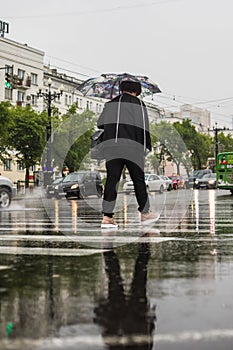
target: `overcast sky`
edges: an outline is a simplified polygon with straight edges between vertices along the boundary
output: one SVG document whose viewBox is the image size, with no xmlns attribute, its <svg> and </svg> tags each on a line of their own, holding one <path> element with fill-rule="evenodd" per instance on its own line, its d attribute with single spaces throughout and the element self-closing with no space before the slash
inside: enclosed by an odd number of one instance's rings
<svg viewBox="0 0 233 350">
<path fill-rule="evenodd" d="M 209 109 L 212 113 L 213 123 L 217 120 L 220 126 L 232 127 L 233 119 L 233 68 L 233 0 L 227 0 L 49 0 L 8 0 L 1 3 L 1 19 L 10 23 L 10 33 L 6 37 L 39 49 L 46 53 L 45 62 L 56 68 L 71 70 L 66 73 L 71 75 L 75 72 L 82 73 L 84 79 L 108 72 L 126 72 L 146 75 L 159 85 L 163 93 L 155 96 L 155 101 L 168 108 L 188 102 L 200 107 Z"/>
</svg>

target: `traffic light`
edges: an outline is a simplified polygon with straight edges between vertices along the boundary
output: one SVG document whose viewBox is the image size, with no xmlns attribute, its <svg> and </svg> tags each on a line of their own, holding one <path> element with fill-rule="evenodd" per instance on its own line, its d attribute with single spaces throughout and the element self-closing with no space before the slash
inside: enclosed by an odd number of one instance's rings
<svg viewBox="0 0 233 350">
<path fill-rule="evenodd" d="M 10 89 L 12 86 L 12 75 L 8 73 L 5 73 L 5 86 Z"/>
</svg>

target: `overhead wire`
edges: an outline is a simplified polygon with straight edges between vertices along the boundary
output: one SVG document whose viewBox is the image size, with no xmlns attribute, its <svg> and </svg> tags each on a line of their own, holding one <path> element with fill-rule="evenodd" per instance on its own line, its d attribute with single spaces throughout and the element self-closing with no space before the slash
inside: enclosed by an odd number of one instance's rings
<svg viewBox="0 0 233 350">
<path fill-rule="evenodd" d="M 8 16 L 4 15 L 5 18 L 10 19 L 25 19 L 46 18 L 57 17 L 72 16 L 85 15 L 89 14 L 93 14 L 109 12 L 124 10 L 129 10 L 134 8 L 138 8 L 147 7 L 169 3 L 173 2 L 173 3 L 182 1 L 186 1 L 184 0 L 154 0 L 156 1 L 151 1 L 147 3 L 140 3 L 132 5 L 123 5 L 114 7 L 106 8 L 102 8 L 90 10 L 88 9 L 81 11 L 64 12 L 60 13 L 48 13 L 31 15 L 13 16 L 12 15 Z"/>
<path fill-rule="evenodd" d="M 173 108 L 179 108 L 185 104 L 190 104 L 197 107 L 201 105 L 210 112 L 223 118 L 230 118 L 229 113 L 220 113 L 213 108 L 224 108 L 223 104 L 229 103 L 233 100 L 233 96 L 227 97 L 218 98 L 209 100 L 207 99 L 200 100 L 200 99 L 188 96 L 183 96 L 170 93 L 163 92 L 160 94 L 156 94 L 155 98 L 157 105 L 162 104 L 164 109 L 167 110 Z M 75 67 L 77 67 L 100 74 L 102 73 L 94 68 L 81 65 L 81 64 L 74 63 L 70 61 L 47 55 L 47 57 L 69 64 Z M 62 67 L 52 64 L 53 67 L 70 73 L 87 78 L 91 78 L 91 75 L 83 73 L 73 70 Z M 230 122 L 225 119 L 220 119 L 218 120 L 224 123 Z M 153 102 L 153 100 L 151 101 L 148 100 L 148 102 Z M 212 104 L 217 104 L 216 107 Z"/>
</svg>

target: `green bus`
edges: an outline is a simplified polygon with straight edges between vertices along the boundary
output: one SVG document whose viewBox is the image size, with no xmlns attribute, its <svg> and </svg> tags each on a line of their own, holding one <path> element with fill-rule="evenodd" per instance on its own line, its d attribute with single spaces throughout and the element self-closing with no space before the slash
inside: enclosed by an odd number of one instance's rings
<svg viewBox="0 0 233 350">
<path fill-rule="evenodd" d="M 216 172 L 217 188 L 222 189 L 230 190 L 231 194 L 233 194 L 233 152 L 226 152 L 222 153 L 219 153 L 217 157 Z"/>
</svg>

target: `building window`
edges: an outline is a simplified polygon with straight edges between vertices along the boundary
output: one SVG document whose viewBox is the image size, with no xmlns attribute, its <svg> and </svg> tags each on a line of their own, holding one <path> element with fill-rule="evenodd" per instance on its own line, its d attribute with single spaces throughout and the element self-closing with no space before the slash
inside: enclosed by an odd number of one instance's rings
<svg viewBox="0 0 233 350">
<path fill-rule="evenodd" d="M 7 73 L 11 75 L 13 75 L 13 66 L 5 65 L 5 73 Z"/>
<path fill-rule="evenodd" d="M 69 105 L 73 104 L 72 103 L 72 100 L 70 95 L 69 97 Z"/>
<path fill-rule="evenodd" d="M 23 171 L 24 169 L 24 168 L 21 162 L 19 161 L 17 161 L 17 171 Z"/>
<path fill-rule="evenodd" d="M 17 105 L 22 105 L 23 101 L 24 103 L 25 97 L 25 93 L 21 91 L 18 91 L 17 98 Z"/>
<path fill-rule="evenodd" d="M 59 94 L 56 98 L 56 102 L 60 102 L 61 100 L 61 96 Z"/>
<path fill-rule="evenodd" d="M 36 85 L 37 85 L 38 79 L 38 75 L 34 73 L 31 73 L 31 84 Z"/>
<path fill-rule="evenodd" d="M 6 88 L 5 89 L 5 99 L 10 100 L 12 100 L 12 89 Z"/>
<path fill-rule="evenodd" d="M 78 108 L 82 108 L 82 102 L 83 102 L 81 98 L 79 98 L 81 99 L 77 98 L 76 103 Z"/>
<path fill-rule="evenodd" d="M 89 110 L 90 109 L 90 105 L 88 100 L 86 104 L 86 109 Z"/>
<path fill-rule="evenodd" d="M 97 102 L 96 107 L 96 111 L 97 113 L 101 112 L 101 104 L 98 104 Z"/>
<path fill-rule="evenodd" d="M 12 169 L 12 159 L 5 159 L 4 162 L 4 171 L 11 171 Z"/>
<path fill-rule="evenodd" d="M 65 105 L 68 105 L 68 95 L 65 95 Z"/>
<path fill-rule="evenodd" d="M 18 69 L 18 78 L 22 80 L 23 80 L 25 75 L 25 71 L 20 69 Z"/>
<path fill-rule="evenodd" d="M 38 105 L 37 104 L 37 96 L 35 95 L 31 95 L 31 104 L 34 106 Z"/>
</svg>

